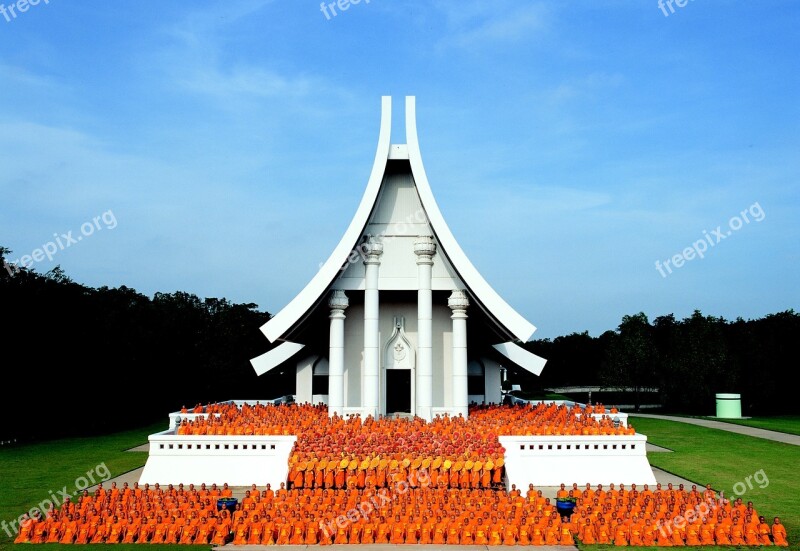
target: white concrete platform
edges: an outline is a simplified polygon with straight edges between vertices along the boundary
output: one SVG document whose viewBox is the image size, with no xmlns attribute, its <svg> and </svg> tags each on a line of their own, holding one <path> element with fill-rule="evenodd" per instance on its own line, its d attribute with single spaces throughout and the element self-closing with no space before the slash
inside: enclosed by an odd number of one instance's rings
<svg viewBox="0 0 800 551">
<path fill-rule="evenodd" d="M 646 451 L 647 436 L 640 434 L 630 435 L 583 436 L 501 436 L 500 441 L 505 449 L 506 474 L 509 486 L 514 483 L 519 488 L 527 488 L 530 483 L 536 486 L 556 486 L 563 482 L 569 486 L 575 481 L 581 486 L 587 483 L 596 484 L 622 483 L 655 484 L 656 480 L 647 458 Z"/>
<path fill-rule="evenodd" d="M 224 482 L 232 486 L 248 486 L 254 483 L 261 486 L 269 483 L 276 488 L 288 478 L 289 458 L 297 436 L 227 435 L 176 435 L 170 430 L 149 436 L 149 456 L 138 483 L 178 484 Z"/>
</svg>

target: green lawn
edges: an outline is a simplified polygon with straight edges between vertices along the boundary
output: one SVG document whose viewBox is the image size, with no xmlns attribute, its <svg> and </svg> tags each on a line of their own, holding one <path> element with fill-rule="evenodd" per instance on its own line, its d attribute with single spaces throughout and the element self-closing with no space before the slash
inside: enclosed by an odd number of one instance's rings
<svg viewBox="0 0 800 551">
<path fill-rule="evenodd" d="M 76 481 L 90 473 L 99 481 L 107 470 L 113 478 L 133 469 L 143 466 L 146 460 L 146 454 L 123 451 L 147 442 L 147 435 L 164 429 L 164 422 L 149 427 L 102 437 L 69 439 L 26 445 L 0 447 L 0 521 L 8 523 L 50 496 L 51 492 L 58 496 L 60 491 L 75 492 Z M 0 530 L 0 551 L 19 551 L 23 547 L 14 545 L 4 530 Z M 118 551 L 141 551 L 142 545 L 100 545 Z M 43 549 L 61 547 L 55 543 L 34 546 Z M 156 545 L 162 549 L 169 548 L 180 549 L 188 546 Z M 207 545 L 190 547 L 208 549 Z M 68 548 L 89 547 L 69 545 Z"/>
<path fill-rule="evenodd" d="M 748 419 L 721 419 L 710 417 L 705 417 L 707 419 L 770 430 L 797 435 L 800 435 L 800 416 L 776 416 L 774 417 L 756 417 Z"/>
</svg>

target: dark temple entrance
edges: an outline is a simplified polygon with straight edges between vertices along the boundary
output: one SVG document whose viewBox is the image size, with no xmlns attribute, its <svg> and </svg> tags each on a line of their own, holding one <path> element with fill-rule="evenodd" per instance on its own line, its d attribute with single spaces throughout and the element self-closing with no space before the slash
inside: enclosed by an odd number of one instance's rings
<svg viewBox="0 0 800 551">
<path fill-rule="evenodd" d="M 400 412 L 405 413 L 411 413 L 411 369 L 386 369 L 386 411 L 387 415 Z"/>
</svg>

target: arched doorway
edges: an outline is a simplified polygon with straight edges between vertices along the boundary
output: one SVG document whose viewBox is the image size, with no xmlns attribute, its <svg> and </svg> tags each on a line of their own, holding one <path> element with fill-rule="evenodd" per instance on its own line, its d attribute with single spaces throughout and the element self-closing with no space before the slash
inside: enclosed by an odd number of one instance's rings
<svg viewBox="0 0 800 551">
<path fill-rule="evenodd" d="M 389 415 L 397 413 L 415 415 L 415 379 L 414 381 L 416 351 L 404 332 L 404 317 L 395 315 L 393 332 L 384 345 L 382 371 L 384 384 L 383 389 L 384 414 Z"/>
</svg>

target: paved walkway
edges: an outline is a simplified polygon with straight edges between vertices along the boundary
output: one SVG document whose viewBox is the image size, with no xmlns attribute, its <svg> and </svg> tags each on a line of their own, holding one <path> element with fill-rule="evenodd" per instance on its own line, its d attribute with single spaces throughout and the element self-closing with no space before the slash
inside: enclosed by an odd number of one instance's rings
<svg viewBox="0 0 800 551">
<path fill-rule="evenodd" d="M 746 435 L 788 444 L 800 446 L 800 435 L 795 435 L 730 423 L 706 419 L 672 416 L 653 414 L 631 413 L 630 416 L 659 419 L 679 422 Z"/>
</svg>

